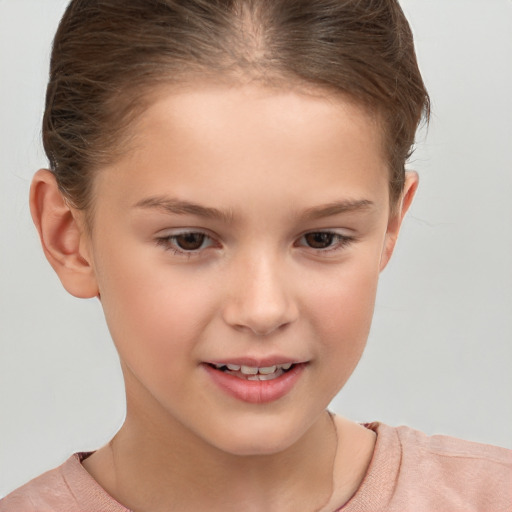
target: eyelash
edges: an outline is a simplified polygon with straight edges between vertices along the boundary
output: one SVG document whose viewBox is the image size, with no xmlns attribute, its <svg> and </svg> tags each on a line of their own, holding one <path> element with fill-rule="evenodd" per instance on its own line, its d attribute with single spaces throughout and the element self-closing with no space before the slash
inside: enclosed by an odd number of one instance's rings
<svg viewBox="0 0 512 512">
<path fill-rule="evenodd" d="M 316 250 L 323 254 L 334 252 L 341 250 L 345 248 L 355 241 L 355 237 L 353 237 L 330 231 L 313 231 L 306 233 L 299 238 L 299 240 L 305 239 L 307 236 L 314 235 L 327 235 L 333 238 L 332 244 L 325 248 L 315 248 L 308 245 L 306 246 L 312 249 Z"/>
<path fill-rule="evenodd" d="M 178 256 L 190 257 L 199 256 L 204 249 L 213 245 L 214 239 L 206 233 L 199 231 L 188 231 L 163 237 L 156 238 L 156 244 L 164 248 L 164 250 L 169 251 Z M 324 248 L 315 248 L 305 244 L 305 246 L 321 254 L 325 254 L 335 252 L 344 249 L 355 241 L 355 237 L 343 235 L 332 231 L 311 231 L 300 236 L 298 240 L 299 241 L 310 235 L 328 235 L 332 237 L 332 244 Z M 179 237 L 194 236 L 203 236 L 201 245 L 198 249 L 188 250 L 179 247 L 177 241 Z M 205 241 L 211 241 L 206 247 L 202 247 Z M 297 241 L 294 245 L 297 246 Z"/>
<path fill-rule="evenodd" d="M 156 240 L 156 245 L 163 247 L 165 251 L 170 251 L 175 255 L 188 257 L 188 258 L 199 255 L 204 248 L 200 247 L 200 248 L 192 250 L 186 250 L 178 246 L 177 241 L 178 238 L 182 237 L 198 235 L 203 237 L 201 245 L 207 240 L 213 243 L 213 238 L 205 233 L 200 231 L 186 231 L 180 233 L 158 238 Z"/>
</svg>

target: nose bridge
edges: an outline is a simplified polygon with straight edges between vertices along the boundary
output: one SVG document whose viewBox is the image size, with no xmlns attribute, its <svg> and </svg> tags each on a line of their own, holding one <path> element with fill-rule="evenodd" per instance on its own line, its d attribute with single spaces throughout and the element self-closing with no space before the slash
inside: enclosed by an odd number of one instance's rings
<svg viewBox="0 0 512 512">
<path fill-rule="evenodd" d="M 287 268 L 285 256 L 281 256 L 272 251 L 260 249 L 241 256 L 236 260 L 234 271 L 235 277 L 232 281 L 228 302 L 225 307 L 224 316 L 227 323 L 236 328 L 251 331 L 258 335 L 267 335 L 284 326 L 293 322 L 297 316 L 297 306 L 288 282 L 289 274 Z"/>
</svg>

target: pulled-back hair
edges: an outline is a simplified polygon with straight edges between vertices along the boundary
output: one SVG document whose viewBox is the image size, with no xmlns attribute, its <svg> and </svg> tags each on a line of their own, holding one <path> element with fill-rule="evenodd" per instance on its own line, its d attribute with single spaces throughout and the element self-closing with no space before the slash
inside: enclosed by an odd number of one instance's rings
<svg viewBox="0 0 512 512">
<path fill-rule="evenodd" d="M 384 145 L 390 171 L 390 196 L 392 204 L 398 199 L 403 189 L 406 161 L 410 155 L 418 125 L 423 115 L 429 116 L 429 100 L 418 67 L 410 28 L 397 0 L 72 0 L 64 14 L 54 40 L 43 124 L 43 144 L 60 189 L 74 207 L 87 210 L 91 205 L 93 174 L 102 166 L 111 163 L 127 149 L 130 123 L 148 106 L 151 90 L 160 84 L 196 83 L 206 76 L 235 80 L 248 78 L 270 83 L 301 83 L 325 88 L 348 96 L 377 115 L 382 125 Z"/>
</svg>

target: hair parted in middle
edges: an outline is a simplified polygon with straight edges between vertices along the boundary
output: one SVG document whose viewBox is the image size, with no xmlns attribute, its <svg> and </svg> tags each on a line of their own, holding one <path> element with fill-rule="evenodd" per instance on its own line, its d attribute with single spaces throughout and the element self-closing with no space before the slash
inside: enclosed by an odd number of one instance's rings
<svg viewBox="0 0 512 512">
<path fill-rule="evenodd" d="M 72 0 L 63 16 L 54 40 L 43 124 L 43 141 L 45 150 L 61 191 L 74 208 L 89 210 L 93 205 L 92 189 L 94 173 L 103 166 L 111 163 L 129 149 L 130 127 L 135 119 L 151 103 L 152 93 L 162 85 L 198 85 L 209 79 L 234 83 L 252 81 L 279 87 L 296 85 L 315 86 L 351 98 L 377 117 L 382 126 L 384 151 L 390 171 L 390 197 L 392 205 L 400 197 L 405 179 L 404 165 L 410 155 L 418 125 L 423 115 L 428 119 L 430 108 L 429 99 L 417 63 L 411 30 L 398 2 L 394 0 Z"/>
</svg>

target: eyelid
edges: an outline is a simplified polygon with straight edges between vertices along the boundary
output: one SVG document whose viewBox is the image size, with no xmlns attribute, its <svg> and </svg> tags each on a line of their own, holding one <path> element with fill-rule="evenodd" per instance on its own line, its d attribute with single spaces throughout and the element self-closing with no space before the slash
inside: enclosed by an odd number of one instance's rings
<svg viewBox="0 0 512 512">
<path fill-rule="evenodd" d="M 168 228 L 160 230 L 156 234 L 157 237 L 162 237 L 162 238 L 174 236 L 178 236 L 186 234 L 202 234 L 206 236 L 212 237 L 213 236 L 208 230 L 203 228 L 189 227 L 184 227 L 182 228 Z"/>
<path fill-rule="evenodd" d="M 357 240 L 356 236 L 347 234 L 340 232 L 336 229 L 317 229 L 309 230 L 301 234 L 297 239 L 294 245 L 299 241 L 303 239 L 310 234 L 321 233 L 325 233 L 330 234 L 337 238 L 338 241 L 331 246 L 324 248 L 317 248 L 311 247 L 305 244 L 303 245 L 299 245 L 299 247 L 303 247 L 317 254 L 324 255 L 342 250 Z"/>
<path fill-rule="evenodd" d="M 174 228 L 160 231 L 155 237 L 155 244 L 164 248 L 164 250 L 173 252 L 175 255 L 188 257 L 199 256 L 207 249 L 216 245 L 214 244 L 221 245 L 217 242 L 216 237 L 204 229 L 198 228 Z M 172 243 L 177 237 L 190 234 L 201 235 L 205 237 L 205 240 L 209 240 L 210 244 L 206 247 L 202 247 L 195 250 L 185 250 Z"/>
<path fill-rule="evenodd" d="M 211 234 L 208 230 L 200 228 L 172 228 L 163 230 L 156 235 L 155 240 L 156 245 L 164 248 L 164 250 L 172 252 L 178 256 L 190 257 L 201 256 L 207 249 L 214 248 L 220 248 L 221 244 L 218 240 L 217 236 Z M 305 249 L 314 254 L 327 256 L 333 253 L 341 251 L 353 243 L 358 240 L 356 236 L 347 234 L 337 229 L 328 228 L 324 229 L 311 229 L 304 232 L 296 239 L 293 245 L 299 248 Z M 177 237 L 188 234 L 198 234 L 204 236 L 209 242 L 207 246 L 196 249 L 188 250 L 180 248 L 175 242 Z M 314 233 L 324 233 L 333 235 L 334 239 L 333 244 L 324 248 L 318 248 L 312 247 L 305 243 L 300 243 L 306 236 Z"/>
</svg>

